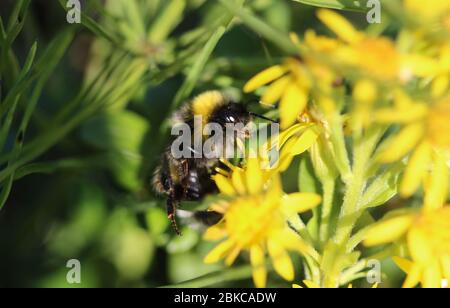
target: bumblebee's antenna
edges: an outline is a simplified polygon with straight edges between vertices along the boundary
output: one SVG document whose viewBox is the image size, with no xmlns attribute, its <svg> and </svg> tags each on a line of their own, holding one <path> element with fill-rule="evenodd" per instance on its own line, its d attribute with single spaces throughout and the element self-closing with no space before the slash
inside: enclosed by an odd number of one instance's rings
<svg viewBox="0 0 450 308">
<path fill-rule="evenodd" d="M 256 98 L 245 102 L 245 105 L 248 105 L 253 103 L 257 103 L 273 109 L 277 108 L 275 107 L 277 106 L 273 104 L 269 104 L 264 102 L 259 99 L 256 99 Z"/>
<path fill-rule="evenodd" d="M 248 113 L 252 116 L 254 116 L 261 119 L 272 122 L 273 123 L 279 123 L 279 122 L 264 116 L 251 112 Z"/>
</svg>

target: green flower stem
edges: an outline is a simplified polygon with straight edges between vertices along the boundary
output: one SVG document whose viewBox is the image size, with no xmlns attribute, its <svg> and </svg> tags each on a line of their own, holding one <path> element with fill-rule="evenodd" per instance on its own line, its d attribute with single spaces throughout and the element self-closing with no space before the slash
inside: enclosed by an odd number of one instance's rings
<svg viewBox="0 0 450 308">
<path fill-rule="evenodd" d="M 336 160 L 336 165 L 344 182 L 346 184 L 351 176 L 351 172 L 350 163 L 349 157 L 345 142 L 345 138 L 343 130 L 343 120 L 341 115 L 337 115 L 333 117 L 331 122 L 330 139 L 333 145 L 335 158 Z"/>
<path fill-rule="evenodd" d="M 346 190 L 337 228 L 337 233 L 334 240 L 339 245 L 345 245 L 350 237 L 354 226 L 357 220 L 360 216 L 359 206 L 367 181 L 366 171 L 369 166 L 373 152 L 381 136 L 384 131 L 378 127 L 374 127 L 355 141 L 353 158 L 354 158 L 352 173 L 351 177 L 346 185 Z"/>
<path fill-rule="evenodd" d="M 335 190 L 335 184 L 334 179 L 330 179 L 323 182 L 323 202 L 321 216 L 321 221 L 319 231 L 319 237 L 321 243 L 325 243 L 329 238 L 330 234 L 330 222 L 333 205 L 333 202 Z"/>
<path fill-rule="evenodd" d="M 338 247 L 337 254 L 333 256 L 333 263 L 329 266 L 329 270 L 324 272 L 323 282 L 326 287 L 338 287 L 340 282 L 340 276 L 342 275 L 343 265 L 339 263 L 345 258 L 344 254 L 348 254 L 346 248 L 355 225 L 362 213 L 361 208 L 361 201 L 368 179 L 367 170 L 371 162 L 372 156 L 379 140 L 385 130 L 375 126 L 367 130 L 361 137 L 354 136 L 353 167 L 350 177 L 345 181 L 346 189 L 343 203 L 339 217 L 336 234 L 332 242 Z"/>
</svg>

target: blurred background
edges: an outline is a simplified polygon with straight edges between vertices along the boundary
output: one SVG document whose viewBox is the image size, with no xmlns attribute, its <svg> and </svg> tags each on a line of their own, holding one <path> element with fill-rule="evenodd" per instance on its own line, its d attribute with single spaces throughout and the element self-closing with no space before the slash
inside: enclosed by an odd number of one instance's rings
<svg viewBox="0 0 450 308">
<path fill-rule="evenodd" d="M 167 141 L 167 116 L 187 98 L 209 89 L 221 89 L 244 101 L 253 97 L 242 97 L 240 90 L 246 80 L 264 67 L 280 61 L 280 51 L 244 26 L 232 21 L 231 15 L 215 0 L 137 0 L 81 1 L 84 23 L 70 25 L 66 20 L 65 1 L 51 0 L 2 0 L 0 4 L 1 28 L 1 113 L 2 120 L 0 168 L 1 198 L 4 204 L 0 214 L 0 287 L 154 287 L 189 282 L 184 286 L 252 287 L 250 268 L 238 265 L 227 271 L 220 265 L 205 266 L 201 261 L 212 245 L 201 241 L 201 232 L 184 227 L 182 237 L 176 237 L 169 227 L 164 208 L 165 200 L 154 195 L 151 186 L 151 174 Z M 310 26 L 321 32 L 325 30 L 315 19 L 314 8 L 287 0 L 236 0 L 236 5 L 244 4 L 273 27 L 285 33 L 292 31 L 302 34 Z M 82 285 L 68 285 L 66 262 L 71 259 L 79 259 L 82 267 Z M 297 190 L 297 169 L 285 175 L 286 190 Z M 268 286 L 277 287 L 290 287 L 273 275 Z M 366 22 L 363 14 L 347 13 L 356 24 Z"/>
</svg>

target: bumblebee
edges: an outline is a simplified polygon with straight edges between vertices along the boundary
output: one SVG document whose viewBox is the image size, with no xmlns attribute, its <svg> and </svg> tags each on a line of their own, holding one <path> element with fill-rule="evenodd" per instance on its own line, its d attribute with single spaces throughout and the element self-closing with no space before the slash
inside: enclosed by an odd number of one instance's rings
<svg viewBox="0 0 450 308">
<path fill-rule="evenodd" d="M 153 185 L 156 192 L 167 196 L 167 201 L 166 205 L 168 217 L 175 232 L 180 236 L 180 231 L 177 225 L 175 213 L 181 201 L 198 201 L 202 199 L 207 195 L 217 192 L 218 190 L 212 177 L 220 163 L 220 157 L 210 158 L 203 157 L 199 158 L 195 154 L 191 157 L 175 158 L 169 144 L 161 159 L 161 165 L 156 169 L 153 180 Z M 229 98 L 220 92 L 216 91 L 209 91 L 198 96 L 180 108 L 174 115 L 172 119 L 172 125 L 187 124 L 193 132 L 195 125 L 194 120 L 196 116 L 201 116 L 202 124 L 215 123 L 221 126 L 224 131 L 227 124 L 243 124 L 245 126 L 252 121 L 254 114 L 248 111 L 245 105 L 240 103 L 234 102 Z M 205 211 L 194 213 L 194 217 L 204 224 L 210 226 L 219 222 L 222 218 L 221 214 L 214 212 Z M 240 138 L 246 134 L 237 133 L 236 138 Z M 195 149 L 189 147 L 189 151 L 195 152 Z M 174 140 L 172 138 L 170 145 Z"/>
</svg>

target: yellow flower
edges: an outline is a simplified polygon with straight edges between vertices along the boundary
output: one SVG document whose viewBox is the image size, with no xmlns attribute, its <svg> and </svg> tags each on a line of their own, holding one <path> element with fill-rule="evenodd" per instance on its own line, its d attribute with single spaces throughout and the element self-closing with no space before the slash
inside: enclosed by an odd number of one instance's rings
<svg viewBox="0 0 450 308">
<path fill-rule="evenodd" d="M 231 265 L 242 251 L 250 252 L 250 259 L 253 269 L 253 279 L 256 287 L 265 287 L 267 275 L 266 262 L 266 252 L 269 255 L 275 270 L 285 280 L 290 281 L 294 280 L 294 267 L 288 251 L 292 251 L 311 256 L 315 259 L 319 258 L 317 252 L 289 227 L 287 221 L 292 217 L 315 207 L 321 202 L 320 196 L 309 193 L 297 193 L 286 195 L 282 190 L 280 176 L 272 170 L 261 170 L 260 159 L 249 159 L 245 170 L 240 168 L 234 167 L 228 176 L 220 174 L 215 176 L 215 180 L 221 192 L 232 197 L 230 201 L 222 201 L 213 205 L 211 209 L 224 215 L 223 220 L 217 225 L 209 228 L 204 236 L 206 240 L 223 240 L 205 258 L 205 263 L 215 263 L 224 258 L 227 265 Z"/>
<path fill-rule="evenodd" d="M 431 88 L 432 97 L 438 98 L 447 94 L 450 88 L 450 43 L 447 42 L 438 46 L 433 46 L 432 50 L 424 55 L 413 54 L 405 58 L 408 63 L 407 64 L 413 73 L 419 77 L 432 79 Z"/>
<path fill-rule="evenodd" d="M 395 47 L 394 43 L 390 39 L 383 37 L 370 37 L 354 28 L 353 25 L 340 15 L 330 10 L 324 9 L 318 10 L 318 18 L 331 30 L 335 33 L 342 42 L 342 46 L 339 47 L 334 54 L 336 62 L 344 64 L 361 69 L 365 75 L 370 75 L 381 80 L 387 80 L 401 77 L 401 58 Z"/>
<path fill-rule="evenodd" d="M 303 280 L 304 285 L 308 288 L 311 289 L 319 289 L 322 287 L 316 283 L 312 281 L 308 280 Z M 293 284 L 292 287 L 295 288 L 303 288 L 303 287 L 297 284 Z"/>
<path fill-rule="evenodd" d="M 433 22 L 438 19 L 447 17 L 450 12 L 450 4 L 448 1 L 436 0 L 427 0 L 426 6 L 422 0 L 404 0 L 404 5 L 407 10 L 410 14 L 416 18 L 418 22 L 427 23 Z"/>
<path fill-rule="evenodd" d="M 311 81 L 306 68 L 300 60 L 295 58 L 287 58 L 283 64 L 270 67 L 261 72 L 249 80 L 243 89 L 247 93 L 252 92 L 261 87 L 270 84 L 261 99 L 263 104 L 272 105 L 280 101 L 279 109 L 280 111 L 280 121 L 281 129 L 286 129 L 294 123 L 299 115 L 305 110 L 309 99 L 309 94 L 311 87 Z"/>
<path fill-rule="evenodd" d="M 279 156 L 278 159 L 274 161 L 268 157 L 265 159 L 271 161 L 270 166 L 278 172 L 282 172 L 286 171 L 295 157 L 310 149 L 317 141 L 322 132 L 322 130 L 320 126 L 314 123 L 297 123 L 270 140 L 267 144 L 263 146 L 263 152 L 271 154 L 274 149 Z"/>
<path fill-rule="evenodd" d="M 303 282 L 307 288 L 312 289 L 319 289 L 322 287 L 316 283 L 313 282 L 308 280 L 304 280 Z M 297 284 L 293 284 L 292 287 L 295 288 L 303 288 L 303 287 Z M 371 287 L 374 289 L 378 288 L 378 284 L 375 284 Z M 354 288 L 353 287 L 353 284 L 349 284 L 348 287 L 350 289 Z"/>
<path fill-rule="evenodd" d="M 398 92 L 394 108 L 380 109 L 375 114 L 375 120 L 381 123 L 393 123 L 402 125 L 401 130 L 384 145 L 379 157 L 380 161 L 387 163 L 397 161 L 411 153 L 405 173 L 400 186 L 400 194 L 405 197 L 411 196 L 423 182 L 429 189 L 425 203 L 426 207 L 436 207 L 443 203 L 447 195 L 448 183 L 448 169 L 446 155 L 450 149 L 450 103 L 449 99 L 437 103 L 430 106 L 424 103 L 412 102 L 404 93 Z"/>
<path fill-rule="evenodd" d="M 450 206 L 445 206 L 440 208 L 431 210 L 423 211 L 419 213 L 414 212 L 394 216 L 375 225 L 368 233 L 364 243 L 368 246 L 373 246 L 396 241 L 405 236 L 412 261 L 406 262 L 396 259 L 403 269 L 408 273 L 408 277 L 404 283 L 404 287 L 415 287 L 420 281 L 423 287 L 428 288 L 440 287 L 442 279 L 450 279 Z"/>
</svg>

